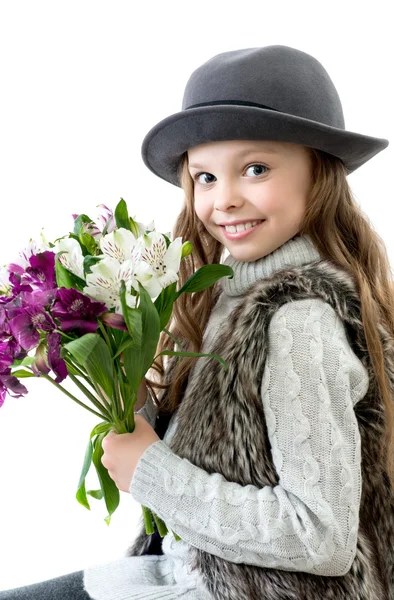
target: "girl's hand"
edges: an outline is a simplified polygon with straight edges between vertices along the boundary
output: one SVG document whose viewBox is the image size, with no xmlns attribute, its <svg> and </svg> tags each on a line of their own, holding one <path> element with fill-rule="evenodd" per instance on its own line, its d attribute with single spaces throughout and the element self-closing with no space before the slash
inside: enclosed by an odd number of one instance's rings
<svg viewBox="0 0 394 600">
<path fill-rule="evenodd" d="M 101 459 L 102 463 L 117 486 L 120 491 L 129 492 L 131 482 L 135 469 L 140 458 L 146 449 L 155 442 L 161 439 L 142 415 L 134 414 L 135 428 L 132 433 L 117 434 L 114 430 L 110 431 L 105 437 L 102 442 L 102 446 L 104 453 Z"/>
</svg>

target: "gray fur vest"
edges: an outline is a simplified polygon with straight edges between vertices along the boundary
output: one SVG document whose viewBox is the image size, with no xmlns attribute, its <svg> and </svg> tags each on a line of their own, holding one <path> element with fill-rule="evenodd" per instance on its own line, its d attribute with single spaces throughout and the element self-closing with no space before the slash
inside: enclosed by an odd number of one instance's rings
<svg viewBox="0 0 394 600">
<path fill-rule="evenodd" d="M 204 358 L 204 375 L 184 396 L 179 407 L 179 422 L 170 446 L 174 452 L 210 473 L 219 472 L 228 480 L 244 486 L 251 484 L 258 487 L 277 485 L 279 480 L 272 459 L 260 391 L 268 347 L 268 326 L 273 315 L 284 303 L 307 298 L 320 298 L 331 305 L 342 319 L 352 348 L 369 372 L 370 384 L 366 395 L 355 406 L 361 439 L 362 471 L 363 482 L 356 556 L 350 569 L 345 575 L 332 577 L 233 563 L 190 545 L 191 566 L 199 571 L 211 595 L 218 600 L 394 600 L 394 494 L 390 487 L 380 447 L 385 422 L 383 404 L 368 354 L 362 322 L 359 297 L 352 277 L 329 260 L 318 260 L 299 267 L 287 267 L 266 278 L 256 281 L 247 291 L 244 302 L 236 306 L 210 351 L 221 355 L 229 367 L 226 372 L 215 358 Z M 150 537 L 141 521 L 141 529 L 133 544 L 127 551 L 127 556 L 162 554 L 161 539 L 156 532 Z M 380 324 L 378 330 L 384 347 L 385 365 L 394 399 L 394 341 Z M 159 413 L 155 428 L 162 440 L 164 435 L 163 422 L 167 426 L 169 418 L 162 420 Z M 167 366 L 166 377 L 170 380 L 172 368 L 177 358 L 172 357 Z M 238 421 L 237 439 L 231 426 L 232 420 Z M 252 455 L 261 457 L 258 463 L 251 460 Z M 228 419 L 228 410 L 233 412 L 233 419 Z M 237 452 L 229 451 L 236 446 Z"/>
</svg>

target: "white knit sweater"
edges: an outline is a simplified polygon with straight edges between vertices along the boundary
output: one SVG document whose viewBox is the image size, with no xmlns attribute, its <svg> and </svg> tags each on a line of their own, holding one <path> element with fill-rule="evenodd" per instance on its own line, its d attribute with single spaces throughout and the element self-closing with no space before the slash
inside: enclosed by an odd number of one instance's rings
<svg viewBox="0 0 394 600">
<path fill-rule="evenodd" d="M 169 530 L 173 529 L 183 540 L 177 542 L 171 532 L 163 539 L 163 551 L 178 568 L 177 582 L 190 575 L 188 549 L 191 545 L 233 562 L 337 577 L 347 572 L 355 555 L 362 481 L 360 436 L 353 407 L 366 393 L 369 381 L 367 371 L 350 346 L 342 323 L 332 307 L 320 299 L 306 299 L 285 304 L 274 314 L 269 327 L 269 349 L 261 386 L 261 399 L 265 412 L 273 459 L 279 478 L 278 486 L 259 489 L 252 485 L 243 486 L 227 480 L 219 473 L 211 474 L 171 451 L 171 440 L 177 425 L 177 412 L 173 415 L 164 438 L 151 445 L 140 458 L 130 485 L 130 493 L 135 500 L 151 509 L 164 520 Z M 310 239 L 304 236 L 291 239 L 269 255 L 253 262 L 239 262 L 229 255 L 224 262 L 232 267 L 235 277 L 220 279 L 223 291 L 210 317 L 203 340 L 202 352 L 209 352 L 220 326 L 256 279 L 267 277 L 284 266 L 301 265 L 320 258 Z M 157 410 L 148 392 L 146 405 L 139 411 L 153 426 Z M 204 358 L 199 358 L 188 380 L 197 377 L 204 364 Z M 143 598 L 131 593 L 121 598 Z"/>
</svg>

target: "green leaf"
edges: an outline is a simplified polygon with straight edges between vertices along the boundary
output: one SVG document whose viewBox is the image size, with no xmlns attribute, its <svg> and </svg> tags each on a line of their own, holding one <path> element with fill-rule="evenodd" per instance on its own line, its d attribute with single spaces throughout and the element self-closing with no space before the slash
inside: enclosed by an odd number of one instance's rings
<svg viewBox="0 0 394 600">
<path fill-rule="evenodd" d="M 82 469 L 79 480 L 76 494 L 76 498 L 79 503 L 84 506 L 90 511 L 90 506 L 87 499 L 85 485 L 85 479 L 90 467 L 92 460 L 93 446 L 90 438 L 86 450 Z"/>
<path fill-rule="evenodd" d="M 110 423 L 105 421 L 96 425 L 93 429 L 90 435 L 90 438 L 105 432 L 105 433 L 109 433 L 109 432 L 113 427 L 112 423 Z"/>
<path fill-rule="evenodd" d="M 117 353 L 113 356 L 114 359 L 118 357 L 125 349 L 134 344 L 133 339 L 127 338 L 124 342 L 119 345 Z"/>
<path fill-rule="evenodd" d="M 61 252 L 56 255 L 55 262 L 55 269 L 57 286 L 60 287 L 70 288 L 74 288 L 80 291 L 83 291 L 83 289 L 86 285 L 85 281 L 69 271 L 58 261 L 58 256 L 64 252 Z"/>
<path fill-rule="evenodd" d="M 176 288 L 177 282 L 173 282 L 173 283 L 163 289 L 160 294 L 156 299 L 154 303 L 156 309 L 159 315 L 160 321 L 160 332 L 164 329 L 168 323 L 172 313 L 173 307 L 174 302 L 176 298 Z"/>
<path fill-rule="evenodd" d="M 86 492 L 86 493 L 99 500 L 103 498 L 103 495 L 102 490 L 90 490 Z"/>
<path fill-rule="evenodd" d="M 81 214 L 75 219 L 74 224 L 74 234 L 78 237 L 83 227 L 84 222 L 85 223 L 91 223 L 92 219 L 88 216 L 85 214 Z"/>
<path fill-rule="evenodd" d="M 90 270 L 92 266 L 101 260 L 102 260 L 102 257 L 98 256 L 92 256 L 89 254 L 84 257 L 83 267 L 85 275 L 85 276 L 93 271 Z"/>
<path fill-rule="evenodd" d="M 31 357 L 27 356 L 25 358 L 21 359 L 14 359 L 13 363 L 8 367 L 12 368 L 18 366 L 31 366 L 35 361 L 35 357 Z"/>
<path fill-rule="evenodd" d="M 160 335 L 160 319 L 157 310 L 145 288 L 139 282 L 140 304 L 139 309 L 130 309 L 126 304 L 124 282 L 122 282 L 120 295 L 124 318 L 130 334 L 133 339 L 133 343 L 123 351 L 125 369 L 129 381 L 135 394 L 137 394 L 142 379 L 152 364 Z"/>
<path fill-rule="evenodd" d="M 67 362 L 67 369 L 68 373 L 73 375 L 80 376 L 80 371 L 77 371 L 72 364 L 73 363 Z M 64 357 L 64 355 L 68 356 L 70 354 L 63 348 L 62 347 L 63 352 L 63 356 L 61 357 Z M 62 354 L 62 352 L 61 351 L 61 356 Z"/>
<path fill-rule="evenodd" d="M 115 483 L 109 475 L 107 470 L 102 463 L 101 460 L 103 454 L 102 441 L 106 435 L 106 433 L 102 433 L 97 436 L 94 442 L 93 457 L 92 457 L 94 465 L 95 466 L 106 506 L 109 514 L 105 519 L 108 525 L 110 522 L 111 516 L 119 505 L 119 490 Z"/>
<path fill-rule="evenodd" d="M 83 366 L 93 381 L 100 385 L 108 398 L 112 399 L 114 390 L 114 378 L 113 361 L 108 347 L 101 336 L 97 334 L 89 333 L 80 338 L 64 344 L 64 348 L 72 355 L 76 362 Z"/>
<path fill-rule="evenodd" d="M 166 246 L 167 250 L 170 245 L 171 243 L 171 240 L 164 234 L 162 234 L 165 240 L 166 244 Z"/>
<path fill-rule="evenodd" d="M 93 236 L 86 232 L 82 233 L 83 232 L 80 232 L 78 237 L 81 244 L 82 245 L 86 248 L 90 255 L 95 254 L 97 245 Z"/>
<path fill-rule="evenodd" d="M 35 375 L 34 373 L 23 370 L 19 370 L 11 372 L 11 375 L 20 378 L 35 377 Z"/>
<path fill-rule="evenodd" d="M 125 201 L 121 198 L 115 209 L 114 213 L 116 224 L 118 228 L 124 228 L 131 231 L 131 227 L 129 219 L 127 205 Z"/>
<path fill-rule="evenodd" d="M 219 279 L 225 276 L 232 278 L 234 274 L 232 268 L 227 265 L 219 264 L 209 264 L 202 267 L 196 271 L 176 294 L 176 299 L 184 292 L 198 292 L 208 288 L 212 285 Z"/>
<path fill-rule="evenodd" d="M 227 370 L 227 364 L 223 359 L 223 358 L 216 354 L 212 353 L 213 354 L 186 352 L 179 352 L 175 351 L 165 350 L 158 354 L 157 356 L 164 355 L 186 356 L 210 357 L 215 358 L 220 362 L 225 370 Z"/>
<path fill-rule="evenodd" d="M 79 244 L 81 248 L 82 254 L 84 256 L 89 254 L 89 252 L 85 246 L 86 245 L 81 244 L 81 242 L 79 237 L 80 236 L 72 233 L 71 234 L 70 232 L 69 237 L 76 240 Z"/>
</svg>

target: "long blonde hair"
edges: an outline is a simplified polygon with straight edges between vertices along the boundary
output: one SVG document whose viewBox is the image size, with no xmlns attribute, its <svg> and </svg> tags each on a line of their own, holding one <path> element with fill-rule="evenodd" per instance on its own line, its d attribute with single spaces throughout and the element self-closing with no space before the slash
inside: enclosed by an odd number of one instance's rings
<svg viewBox="0 0 394 600">
<path fill-rule="evenodd" d="M 382 450 L 386 453 L 387 471 L 391 485 L 394 490 L 394 402 L 385 370 L 383 350 L 376 323 L 380 322 L 394 339 L 394 298 L 391 268 L 384 242 L 374 229 L 368 218 L 356 203 L 346 178 L 348 173 L 341 159 L 312 148 L 307 148 L 311 163 L 312 188 L 298 235 L 309 235 L 322 257 L 329 258 L 352 274 L 356 283 L 361 302 L 362 321 L 373 368 L 384 404 L 386 416 L 386 424 Z M 188 169 L 187 151 L 179 165 L 179 174 L 185 201 L 172 232 L 172 238 L 181 237 L 183 241 L 190 240 L 193 245 L 193 253 L 181 261 L 177 290 L 181 287 L 197 269 L 206 264 L 220 263 L 226 247 L 208 233 L 194 210 L 194 185 Z M 211 311 L 219 296 L 220 290 L 218 282 L 202 292 L 182 294 L 174 305 L 173 313 L 167 328 L 182 344 L 182 349 L 192 352 L 201 352 L 204 331 Z M 190 371 L 198 357 L 186 357 L 179 359 L 169 382 L 165 382 L 165 369 L 164 356 L 159 356 L 150 368 L 160 377 L 146 380 L 155 397 L 162 413 L 172 414 L 179 405 L 187 384 Z M 180 350 L 172 337 L 163 332 L 160 337 L 157 354 L 165 350 Z M 154 388 L 168 390 L 162 403 L 154 392 Z"/>
</svg>

